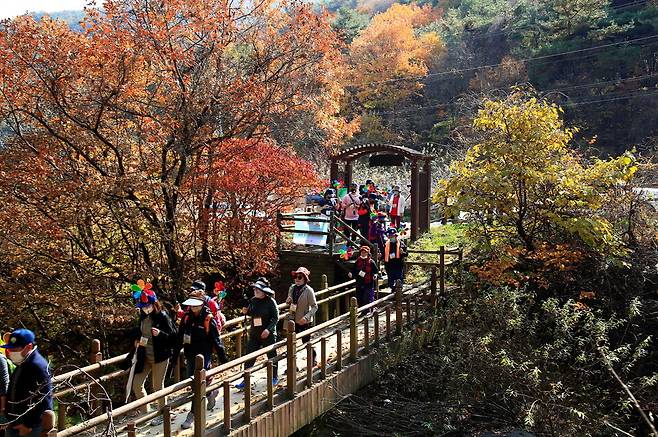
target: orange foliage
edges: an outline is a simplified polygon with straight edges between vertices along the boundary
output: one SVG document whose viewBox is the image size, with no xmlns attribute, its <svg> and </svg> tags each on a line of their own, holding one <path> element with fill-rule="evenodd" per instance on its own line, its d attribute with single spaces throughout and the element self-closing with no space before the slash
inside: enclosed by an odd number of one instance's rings
<svg viewBox="0 0 658 437">
<path fill-rule="evenodd" d="M 399 101 L 409 97 L 423 88 L 422 79 L 428 72 L 430 66 L 437 63 L 446 50 L 437 33 L 429 32 L 417 35 L 418 28 L 436 19 L 436 14 L 430 6 L 403 5 L 395 3 L 387 11 L 375 16 L 368 27 L 353 41 L 350 47 L 351 69 L 349 73 L 350 81 L 357 89 L 357 94 L 364 107 L 389 107 Z"/>
<path fill-rule="evenodd" d="M 183 293 L 185 283 L 203 268 L 219 269 L 227 251 L 241 259 L 230 266 L 246 266 L 245 275 L 261 269 L 262 263 L 249 261 L 258 250 L 271 255 L 272 234 L 267 238 L 259 231 L 249 247 L 228 233 L 237 225 L 240 236 L 251 236 L 245 227 L 256 230 L 259 222 L 213 221 L 211 229 L 198 226 L 208 200 L 221 205 L 233 201 L 243 208 L 240 213 L 246 221 L 250 205 L 272 216 L 295 187 L 294 173 L 302 187 L 314 178 L 312 168 L 281 146 L 297 140 L 288 129 L 300 111 L 318 114 L 311 126 L 335 143 L 353 128 L 337 115 L 341 90 L 334 82 L 342 74 L 340 46 L 325 16 L 313 13 L 311 6 L 291 0 L 229 3 L 217 0 L 106 0 L 103 13 L 89 9 L 82 33 L 74 32 L 61 22 L 24 16 L 5 23 L 0 38 L 0 121 L 9 132 L 0 151 L 0 263 L 4 268 L 0 286 L 30 300 L 17 299 L 7 318 L 16 317 L 31 300 L 106 304 L 115 309 L 115 296 L 125 296 L 125 285 L 137 277 L 150 279 L 159 295 L 171 301 Z M 56 321 L 49 305 L 37 307 L 45 321 Z M 259 194 L 251 197 L 242 188 L 243 181 Z M 226 240 L 235 243 L 235 249 L 224 246 Z M 207 260 L 221 263 L 207 266 Z"/>
</svg>

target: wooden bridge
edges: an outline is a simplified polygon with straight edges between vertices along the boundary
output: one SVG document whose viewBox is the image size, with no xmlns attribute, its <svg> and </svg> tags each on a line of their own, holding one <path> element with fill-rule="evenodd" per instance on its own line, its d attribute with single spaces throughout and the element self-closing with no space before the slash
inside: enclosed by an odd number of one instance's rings
<svg viewBox="0 0 658 437">
<path fill-rule="evenodd" d="M 218 435 L 255 436 L 282 436 L 291 434 L 331 408 L 344 397 L 374 380 L 373 366 L 385 344 L 394 347 L 405 332 L 413 332 L 419 324 L 426 323 L 445 294 L 453 285 L 446 286 L 446 268 L 457 267 L 461 259 L 461 250 L 441 248 L 439 262 L 418 263 L 432 267 L 430 281 L 394 290 L 382 289 L 373 303 L 357 309 L 354 280 L 328 287 L 325 278 L 321 289 L 317 293 L 319 307 L 317 325 L 302 334 L 311 336 L 310 342 L 304 345 L 294 332 L 294 322 L 287 320 L 287 304 L 278 305 L 285 328 L 285 337 L 273 345 L 247 355 L 242 355 L 249 320 L 242 317 L 228 321 L 222 339 L 232 346 L 236 359 L 207 371 L 202 368 L 203 359 L 198 355 L 194 377 L 181 379 L 182 355 L 174 367 L 174 383 L 141 399 L 113 408 L 109 399 L 112 385 L 125 380 L 127 372 L 117 369 L 117 364 L 124 360 L 126 354 L 103 360 L 100 351 L 100 341 L 92 342 L 91 365 L 55 376 L 53 380 L 57 406 L 57 430 L 49 435 L 64 437 L 85 435 L 162 436 L 214 436 Z M 76 393 L 86 393 L 93 417 L 69 427 L 67 423 L 67 405 Z M 180 431 L 180 427 L 194 398 L 196 407 L 193 430 Z M 165 407 L 135 418 L 137 409 L 166 397 Z M 208 393 L 218 389 L 217 407 L 207 412 Z M 273 364 L 278 362 L 280 385 L 272 386 Z M 243 378 L 248 388 L 241 392 L 233 387 L 234 382 Z M 259 359 L 252 368 L 242 371 L 243 363 L 252 358 Z M 150 420 L 163 415 L 163 425 L 149 426 Z M 319 347 L 317 367 L 313 365 L 312 350 Z M 273 349 L 277 357 L 268 360 L 264 357 Z"/>
</svg>

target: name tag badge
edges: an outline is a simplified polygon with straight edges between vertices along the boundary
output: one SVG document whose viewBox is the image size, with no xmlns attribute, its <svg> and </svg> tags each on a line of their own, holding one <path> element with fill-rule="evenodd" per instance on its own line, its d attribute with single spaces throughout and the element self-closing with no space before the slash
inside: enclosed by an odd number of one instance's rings
<svg viewBox="0 0 658 437">
<path fill-rule="evenodd" d="M 263 318 L 257 317 L 253 319 L 253 322 L 255 327 L 259 327 L 262 326 L 262 319 Z"/>
<path fill-rule="evenodd" d="M 363 278 L 364 277 L 366 276 L 366 272 L 364 271 L 360 271 L 359 274 L 359 276 Z"/>
<path fill-rule="evenodd" d="M 296 310 L 297 305 L 295 304 L 290 304 L 290 310 L 291 312 L 295 312 Z"/>
<path fill-rule="evenodd" d="M 141 336 L 139 343 L 142 346 L 146 346 L 148 343 L 148 337 Z"/>
<path fill-rule="evenodd" d="M 395 259 L 396 258 L 395 254 L 390 254 L 389 258 L 391 259 Z"/>
<path fill-rule="evenodd" d="M 191 344 L 191 335 L 187 334 L 184 334 L 183 339 L 183 343 L 186 344 Z"/>
</svg>

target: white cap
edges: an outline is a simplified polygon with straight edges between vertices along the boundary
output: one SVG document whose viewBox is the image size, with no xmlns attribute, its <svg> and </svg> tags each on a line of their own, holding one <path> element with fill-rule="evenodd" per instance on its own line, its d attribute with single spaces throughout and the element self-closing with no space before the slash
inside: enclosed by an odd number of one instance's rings
<svg viewBox="0 0 658 437">
<path fill-rule="evenodd" d="M 200 299 L 192 297 L 190 297 L 182 303 L 182 305 L 187 306 L 200 306 L 204 304 L 204 301 Z"/>
</svg>

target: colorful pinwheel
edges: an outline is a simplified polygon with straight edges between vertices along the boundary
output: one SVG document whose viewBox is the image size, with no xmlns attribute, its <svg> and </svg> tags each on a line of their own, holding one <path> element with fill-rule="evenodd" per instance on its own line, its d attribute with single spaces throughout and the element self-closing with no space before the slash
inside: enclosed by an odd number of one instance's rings
<svg viewBox="0 0 658 437">
<path fill-rule="evenodd" d="M 155 300 L 155 294 L 152 289 L 152 283 L 146 283 L 140 279 L 136 284 L 132 284 L 130 288 L 133 293 L 133 298 L 139 302 L 146 303 L 150 300 Z"/>
<path fill-rule="evenodd" d="M 220 302 L 226 297 L 227 293 L 223 281 L 217 281 L 219 282 L 215 282 L 215 286 L 214 290 L 217 297 L 217 302 L 219 303 Z"/>
</svg>

